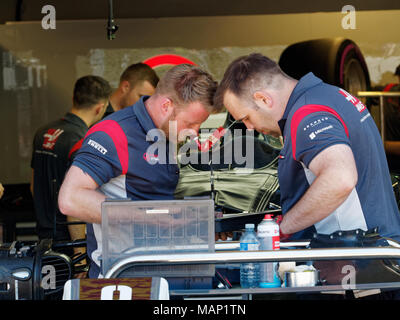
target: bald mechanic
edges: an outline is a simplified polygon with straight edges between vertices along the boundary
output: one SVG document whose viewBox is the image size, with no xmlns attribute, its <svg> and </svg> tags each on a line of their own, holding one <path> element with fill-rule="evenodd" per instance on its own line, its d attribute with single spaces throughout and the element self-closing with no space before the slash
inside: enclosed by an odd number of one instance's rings
<svg viewBox="0 0 400 320">
<path fill-rule="evenodd" d="M 214 110 L 213 99 L 217 85 L 209 74 L 194 66 L 184 64 L 176 66 L 169 70 L 160 81 L 153 95 L 143 97 L 134 105 L 114 113 L 90 129 L 61 187 L 59 198 L 59 205 L 62 213 L 87 222 L 87 250 L 92 262 L 88 277 L 98 277 L 100 272 L 101 236 L 101 203 L 107 198 L 129 198 L 133 200 L 174 200 L 174 193 L 179 177 L 179 170 L 176 163 L 151 162 L 161 154 L 147 154 L 154 141 L 148 139 L 150 130 L 157 129 L 165 133 L 168 153 L 169 126 L 170 122 L 175 121 L 178 135 L 186 130 L 198 133 L 200 126 Z"/>
<path fill-rule="evenodd" d="M 371 229 L 377 227 L 381 236 L 388 237 L 400 241 L 400 215 L 396 204 L 382 141 L 373 119 L 365 106 L 357 99 L 342 89 L 325 83 L 310 72 L 298 81 L 283 73 L 277 64 L 268 58 L 259 54 L 252 54 L 237 59 L 229 65 L 218 88 L 215 100 L 215 105 L 224 105 L 235 119 L 241 119 L 248 128 L 277 137 L 283 136 L 284 146 L 280 153 L 278 169 L 283 217 L 280 227 L 283 234 L 295 234 L 292 238 L 305 236 L 306 232 L 316 231 L 321 234 L 330 234 L 338 230 Z"/>
<path fill-rule="evenodd" d="M 124 70 L 120 77 L 119 87 L 112 93 L 108 106 L 103 118 L 114 112 L 134 104 L 143 96 L 147 95 L 149 96 L 153 94 L 158 83 L 159 79 L 155 71 L 149 66 L 143 63 L 137 63 L 131 65 Z"/>
</svg>

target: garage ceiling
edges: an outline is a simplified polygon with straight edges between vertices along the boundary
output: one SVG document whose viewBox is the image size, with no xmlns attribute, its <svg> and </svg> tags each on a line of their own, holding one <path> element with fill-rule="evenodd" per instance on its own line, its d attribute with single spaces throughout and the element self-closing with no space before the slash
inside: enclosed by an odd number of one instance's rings
<svg viewBox="0 0 400 320">
<path fill-rule="evenodd" d="M 340 0 L 321 1 L 309 0 L 281 0 L 277 1 L 263 0 L 155 0 L 148 1 L 130 0 L 113 0 L 114 14 L 115 19 L 136 18 L 151 18 L 193 16 L 215 16 L 238 15 L 272 14 L 340 11 L 344 5 L 351 4 L 358 10 L 387 10 L 400 9 L 400 0 L 354 0 L 350 1 Z M 108 0 L 0 0 L 0 24 L 9 21 L 29 21 L 42 19 L 41 8 L 45 5 L 53 5 L 56 9 L 57 19 L 64 20 L 99 19 L 104 19 L 108 17 Z"/>
</svg>

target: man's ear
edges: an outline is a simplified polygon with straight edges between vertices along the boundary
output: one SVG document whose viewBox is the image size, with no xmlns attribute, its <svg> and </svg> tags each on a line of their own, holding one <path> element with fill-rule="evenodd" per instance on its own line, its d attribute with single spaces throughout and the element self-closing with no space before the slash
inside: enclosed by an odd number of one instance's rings
<svg viewBox="0 0 400 320">
<path fill-rule="evenodd" d="M 171 112 L 174 107 L 170 98 L 164 98 L 161 104 L 161 110 L 164 116 Z"/>
<path fill-rule="evenodd" d="M 124 80 L 120 83 L 120 87 L 122 91 L 124 94 L 130 91 L 131 87 L 129 81 L 125 80 Z"/>
<path fill-rule="evenodd" d="M 271 96 L 267 93 L 263 91 L 256 91 L 255 93 L 254 91 L 253 98 L 254 100 L 258 107 L 270 107 L 272 104 L 272 100 Z"/>
<path fill-rule="evenodd" d="M 99 103 L 95 105 L 95 114 L 97 115 L 101 113 L 106 106 L 104 103 L 105 102 L 99 102 Z"/>
</svg>

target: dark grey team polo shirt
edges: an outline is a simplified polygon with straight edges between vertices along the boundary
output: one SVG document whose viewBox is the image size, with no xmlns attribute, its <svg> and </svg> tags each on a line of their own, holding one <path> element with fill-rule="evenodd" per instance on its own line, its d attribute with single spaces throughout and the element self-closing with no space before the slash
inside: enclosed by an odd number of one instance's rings
<svg viewBox="0 0 400 320">
<path fill-rule="evenodd" d="M 65 216 L 60 213 L 58 208 L 57 201 L 58 192 L 70 163 L 72 157 L 77 145 L 87 132 L 88 128 L 84 121 L 77 116 L 71 113 L 67 113 L 63 118 L 52 122 L 38 129 L 34 137 L 31 164 L 31 168 L 34 169 L 34 204 L 37 221 L 37 228 L 40 237 L 51 237 L 54 225 L 54 215 L 57 215 L 57 221 L 65 221 Z M 57 226 L 61 238 L 68 237 L 67 227 Z"/>
</svg>

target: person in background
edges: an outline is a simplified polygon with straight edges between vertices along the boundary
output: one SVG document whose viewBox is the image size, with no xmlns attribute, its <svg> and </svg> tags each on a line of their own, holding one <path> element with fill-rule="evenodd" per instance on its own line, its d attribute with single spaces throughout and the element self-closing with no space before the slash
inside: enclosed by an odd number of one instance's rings
<svg viewBox="0 0 400 320">
<path fill-rule="evenodd" d="M 67 218 L 60 213 L 57 202 L 58 192 L 67 170 L 73 159 L 74 155 L 89 127 L 101 119 L 105 111 L 112 90 L 108 82 L 100 77 L 89 75 L 80 78 L 76 81 L 73 91 L 72 107 L 62 118 L 51 122 L 38 129 L 34 137 L 31 164 L 32 172 L 31 191 L 33 196 L 35 212 L 37 220 L 37 232 L 40 239 L 52 239 L 56 241 L 66 241 L 86 238 L 85 224 L 68 225 L 56 223 L 73 222 L 77 219 Z M 82 251 L 77 248 L 76 252 Z"/>
<path fill-rule="evenodd" d="M 131 65 L 125 69 L 120 78 L 119 86 L 112 94 L 104 116 L 105 117 L 114 112 L 135 104 L 142 96 L 147 95 L 149 96 L 153 94 L 156 86 L 157 86 L 159 79 L 155 71 L 149 66 L 143 63 L 137 63 Z"/>
<path fill-rule="evenodd" d="M 178 142 L 171 139 L 170 123 L 176 125 L 177 136 L 187 130 L 197 134 L 201 125 L 213 111 L 218 111 L 213 105 L 213 98 L 217 85 L 209 74 L 197 67 L 186 64 L 181 64 L 170 69 L 160 80 L 153 95 L 143 97 L 135 104 L 109 116 L 90 129 L 61 187 L 58 201 L 61 212 L 87 222 L 87 231 L 88 255 L 92 261 L 89 272 L 89 278 L 99 277 L 101 273 L 100 256 L 102 252 L 101 205 L 107 198 L 128 198 L 132 200 L 172 200 L 179 178 L 179 168 L 176 163 L 169 161 L 164 162 L 159 159 L 170 159 L 169 144 Z M 164 151 L 150 152 L 152 145 L 160 143 L 159 139 L 165 144 Z M 157 139 L 152 137 L 157 132 L 164 137 Z"/>
<path fill-rule="evenodd" d="M 385 130 L 385 143 L 384 143 L 386 155 L 390 171 L 393 173 L 398 174 L 400 173 L 400 97 L 386 97 L 384 100 Z M 396 69 L 394 74 L 399 80 L 395 83 L 391 83 L 385 86 L 383 91 L 388 92 L 400 92 L 400 64 Z"/>
</svg>

